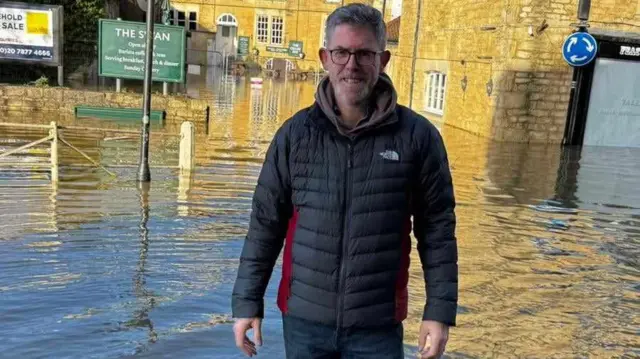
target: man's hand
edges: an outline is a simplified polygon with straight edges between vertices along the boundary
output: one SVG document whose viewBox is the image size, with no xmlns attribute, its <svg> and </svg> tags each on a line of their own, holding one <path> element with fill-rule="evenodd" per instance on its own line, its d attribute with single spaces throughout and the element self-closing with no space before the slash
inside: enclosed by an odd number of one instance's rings
<svg viewBox="0 0 640 359">
<path fill-rule="evenodd" d="M 256 344 L 261 347 L 262 345 L 261 324 L 263 320 L 260 318 L 244 318 L 240 319 L 237 319 L 233 327 L 236 346 L 245 354 L 250 357 L 257 355 Z M 246 332 L 252 328 L 253 330 L 254 336 L 252 341 L 247 337 Z"/>
<path fill-rule="evenodd" d="M 449 327 L 445 324 L 439 322 L 426 320 L 422 322 L 419 335 L 419 350 L 421 359 L 438 359 L 443 355 L 448 339 Z"/>
</svg>

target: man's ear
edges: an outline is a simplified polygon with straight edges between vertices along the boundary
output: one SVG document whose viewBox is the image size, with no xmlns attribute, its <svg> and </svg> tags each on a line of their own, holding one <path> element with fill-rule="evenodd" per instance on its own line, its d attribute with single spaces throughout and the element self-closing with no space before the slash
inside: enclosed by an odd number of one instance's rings
<svg viewBox="0 0 640 359">
<path fill-rule="evenodd" d="M 328 53 L 325 48 L 320 48 L 318 54 L 324 70 L 325 70 L 326 72 L 327 68 L 326 64 L 329 57 Z"/>
<path fill-rule="evenodd" d="M 385 69 L 390 60 L 391 55 L 390 51 L 386 50 L 380 55 L 381 65 L 381 72 Z"/>
</svg>

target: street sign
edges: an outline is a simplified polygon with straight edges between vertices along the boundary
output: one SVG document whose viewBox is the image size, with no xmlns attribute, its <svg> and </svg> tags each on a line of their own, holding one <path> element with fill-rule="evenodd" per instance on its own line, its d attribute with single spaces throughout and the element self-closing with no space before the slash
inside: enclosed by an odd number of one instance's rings
<svg viewBox="0 0 640 359">
<path fill-rule="evenodd" d="M 241 56 L 250 54 L 249 53 L 249 46 L 250 38 L 247 36 L 239 36 L 238 39 L 238 55 L 242 55 Z"/>
<path fill-rule="evenodd" d="M 281 47 L 267 46 L 266 47 L 266 51 L 269 52 L 285 54 L 289 53 L 288 52 L 288 48 Z"/>
<path fill-rule="evenodd" d="M 292 57 L 297 57 L 297 58 L 301 56 L 303 46 L 303 42 L 301 41 L 290 41 L 288 51 L 288 55 Z"/>
<path fill-rule="evenodd" d="M 100 19 L 99 24 L 99 76 L 131 79 L 144 80 L 145 66 L 146 24 L 142 22 L 123 21 Z M 185 81 L 185 42 L 186 36 L 184 27 L 154 24 L 154 35 L 152 77 L 152 81 L 175 82 L 180 83 Z"/>
<path fill-rule="evenodd" d="M 567 37 L 563 45 L 562 52 L 564 60 L 570 65 L 575 67 L 579 67 L 587 65 L 596 57 L 597 51 L 597 41 L 593 36 L 585 32 L 577 32 Z"/>
</svg>

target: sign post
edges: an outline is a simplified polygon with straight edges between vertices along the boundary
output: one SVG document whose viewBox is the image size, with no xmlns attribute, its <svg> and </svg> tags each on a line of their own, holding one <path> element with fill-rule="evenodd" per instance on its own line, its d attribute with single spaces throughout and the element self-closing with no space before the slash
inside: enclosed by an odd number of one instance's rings
<svg viewBox="0 0 640 359">
<path fill-rule="evenodd" d="M 577 13 L 577 17 L 579 21 L 576 32 L 566 38 L 562 48 L 562 54 L 565 61 L 574 68 L 570 94 L 569 108 L 567 116 L 567 122 L 563 139 L 563 145 L 573 145 L 582 143 L 582 134 L 585 130 L 583 125 L 580 131 L 578 124 L 579 108 L 580 99 L 585 96 L 585 90 L 583 85 L 585 80 L 585 66 L 591 63 L 596 57 L 598 50 L 598 45 L 596 39 L 587 32 L 591 0 L 579 0 Z M 578 135 L 576 132 L 582 132 Z"/>
<path fill-rule="evenodd" d="M 100 76 L 143 80 L 143 111 L 141 141 L 138 177 L 139 182 L 150 182 L 150 177 L 148 161 L 151 96 L 151 81 L 158 81 L 179 83 L 185 80 L 184 66 L 185 60 L 185 31 L 183 26 L 153 25 L 153 10 L 154 2 L 148 0 L 146 25 L 140 22 L 136 22 L 101 19 L 99 23 L 99 58 L 98 67 Z M 167 87 L 163 85 L 163 91 Z"/>
<path fill-rule="evenodd" d="M 143 104 L 143 112 L 141 142 L 138 178 L 138 182 L 150 182 L 150 174 L 148 157 L 149 147 L 150 113 L 151 97 L 150 91 L 152 79 L 154 46 L 154 13 L 155 1 L 147 0 L 146 25 L 146 44 L 145 51 L 143 93 L 144 93 Z"/>
<path fill-rule="evenodd" d="M 63 86 L 63 6 L 40 5 L 12 2 L 0 2 L 0 62 L 9 62 L 29 64 L 35 63 L 58 67 L 58 85 Z"/>
</svg>

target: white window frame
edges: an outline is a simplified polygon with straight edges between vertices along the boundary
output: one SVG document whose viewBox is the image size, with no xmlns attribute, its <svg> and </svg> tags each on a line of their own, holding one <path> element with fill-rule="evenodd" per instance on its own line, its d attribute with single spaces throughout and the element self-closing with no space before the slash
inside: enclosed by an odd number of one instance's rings
<svg viewBox="0 0 640 359">
<path fill-rule="evenodd" d="M 326 30 L 325 32 L 326 23 L 328 16 L 329 15 L 323 15 L 322 18 L 321 23 L 321 27 L 319 43 L 320 48 L 326 48 L 327 44 L 326 43 Z"/>
<path fill-rule="evenodd" d="M 393 0 L 391 6 L 391 18 L 394 19 L 402 15 L 403 5 L 403 0 Z"/>
<path fill-rule="evenodd" d="M 447 74 L 440 72 L 428 72 L 425 89 L 425 110 L 436 115 L 443 115 L 446 99 L 446 88 Z"/>
<path fill-rule="evenodd" d="M 267 44 L 269 43 L 269 26 L 270 20 L 268 15 L 258 14 L 256 20 L 256 43 Z M 265 18 L 266 20 L 266 28 L 262 27 L 261 28 L 261 24 L 265 24 Z"/>
<path fill-rule="evenodd" d="M 286 21 L 285 15 L 277 14 L 279 15 L 273 15 L 261 13 L 256 15 L 255 26 L 255 32 L 256 42 L 260 44 L 267 45 L 271 45 L 281 47 L 285 45 Z M 281 19 L 281 29 L 275 30 L 274 34 L 274 19 L 276 18 Z M 264 21 L 259 21 L 266 18 L 267 29 L 265 34 L 260 31 L 265 29 L 261 29 L 259 25 L 264 23 Z M 262 41 L 266 37 L 266 41 Z"/>
<path fill-rule="evenodd" d="M 218 17 L 216 21 L 216 25 L 219 25 L 233 27 L 238 27 L 238 24 L 237 19 L 233 14 L 229 13 L 224 13 L 219 16 Z"/>
<path fill-rule="evenodd" d="M 270 33 L 270 43 L 273 45 L 283 45 L 284 43 L 284 23 L 285 21 L 284 16 L 276 15 L 278 16 L 271 16 L 270 19 L 270 26 L 271 24 Z M 274 21 L 276 18 L 280 20 L 280 29 L 276 30 L 274 30 L 274 25 L 275 25 Z M 279 41 L 274 41 L 274 39 L 279 39 Z"/>
</svg>

